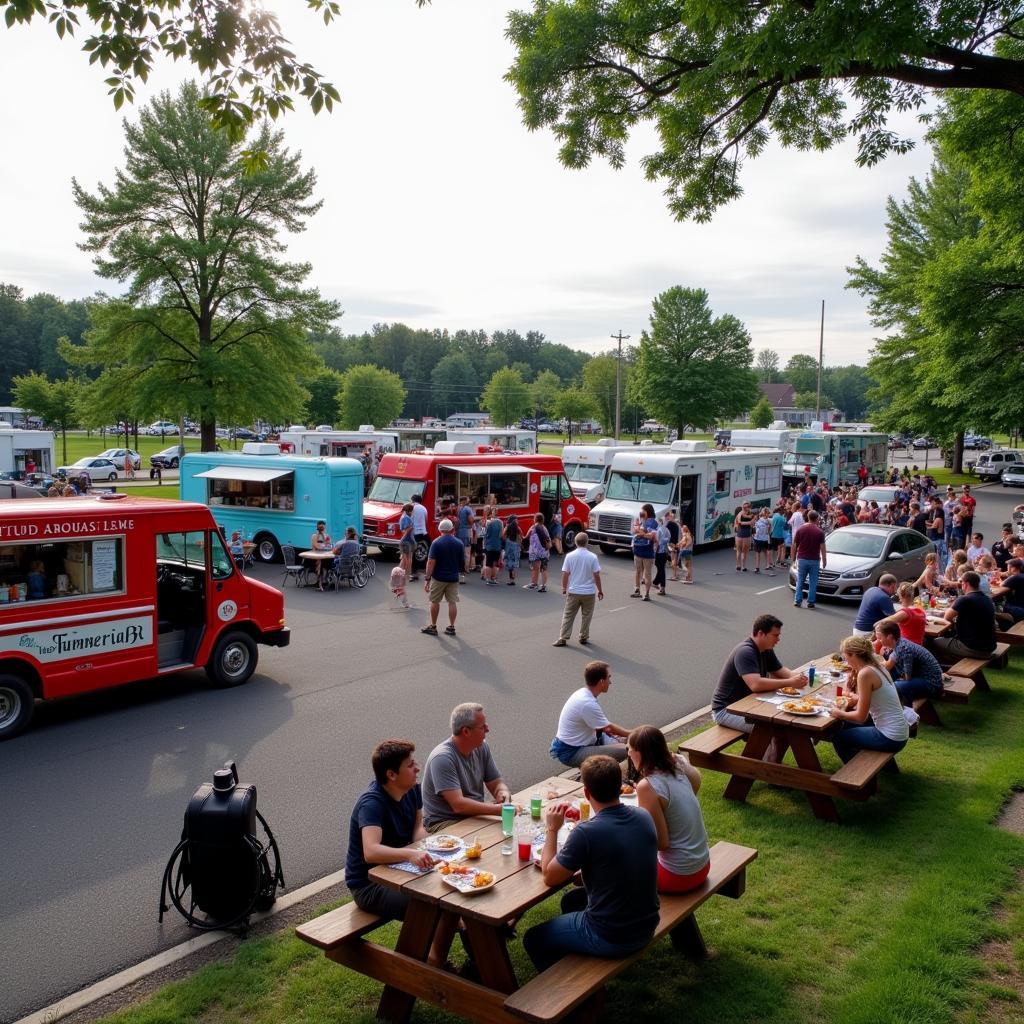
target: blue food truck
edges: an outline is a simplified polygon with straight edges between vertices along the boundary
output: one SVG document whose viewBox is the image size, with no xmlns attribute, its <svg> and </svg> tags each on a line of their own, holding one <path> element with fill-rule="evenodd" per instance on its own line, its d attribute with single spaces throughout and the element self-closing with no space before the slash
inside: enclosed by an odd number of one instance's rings
<svg viewBox="0 0 1024 1024">
<path fill-rule="evenodd" d="M 325 520 L 329 534 L 335 542 L 342 540 L 346 527 L 353 526 L 362 537 L 363 466 L 352 458 L 284 455 L 277 444 L 245 443 L 241 453 L 210 452 L 185 454 L 180 463 L 181 499 L 206 504 L 228 539 L 236 529 L 255 544 L 255 557 L 267 562 L 280 560 L 282 544 L 291 544 L 299 551 L 307 550 L 318 520 Z"/>
</svg>

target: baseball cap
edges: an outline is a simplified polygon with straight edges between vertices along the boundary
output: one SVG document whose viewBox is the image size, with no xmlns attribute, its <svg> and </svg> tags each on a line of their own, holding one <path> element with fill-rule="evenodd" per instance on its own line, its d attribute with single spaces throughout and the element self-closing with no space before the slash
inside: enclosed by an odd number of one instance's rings
<svg viewBox="0 0 1024 1024">
<path fill-rule="evenodd" d="M 439 531 L 443 533 L 451 532 L 454 528 L 451 520 L 446 518 L 441 520 L 438 525 Z"/>
</svg>

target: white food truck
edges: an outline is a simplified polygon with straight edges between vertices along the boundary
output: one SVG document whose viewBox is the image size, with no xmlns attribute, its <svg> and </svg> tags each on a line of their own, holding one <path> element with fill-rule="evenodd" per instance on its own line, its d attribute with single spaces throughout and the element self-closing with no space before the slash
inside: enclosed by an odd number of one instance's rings
<svg viewBox="0 0 1024 1024">
<path fill-rule="evenodd" d="M 648 440 L 637 444 L 630 440 L 616 440 L 612 438 L 601 438 L 592 444 L 564 446 L 562 454 L 565 471 L 574 495 L 592 506 L 603 499 L 614 456 L 621 451 L 670 451 L 670 445 L 657 445 Z"/>
<path fill-rule="evenodd" d="M 302 429 L 281 432 L 279 439 L 282 453 L 320 457 L 347 457 L 361 459 L 368 451 L 374 458 L 378 450 L 387 453 L 399 450 L 399 430 L 376 430 L 372 424 L 360 426 L 357 431 L 338 431 L 331 429 L 306 430 Z"/>
<path fill-rule="evenodd" d="M 587 534 L 607 553 L 631 545 L 633 525 L 643 504 L 650 503 L 658 516 L 673 508 L 679 522 L 689 525 L 697 547 L 732 538 L 736 509 L 748 500 L 754 508 L 773 507 L 781 494 L 783 452 L 779 449 L 752 447 L 715 450 L 707 441 L 675 441 L 667 451 L 625 450 L 614 454 L 604 500 L 591 510 Z"/>
<path fill-rule="evenodd" d="M 20 477 L 33 472 L 48 474 L 52 473 L 56 467 L 55 450 L 55 436 L 53 431 L 15 428 L 4 422 L 0 422 L 0 472 L 5 472 Z"/>
<path fill-rule="evenodd" d="M 858 484 L 858 468 L 864 463 L 870 478 L 878 482 L 884 479 L 888 457 L 888 436 L 880 433 L 844 432 L 830 430 L 810 431 L 797 432 L 787 450 L 783 464 L 783 474 L 787 483 L 802 482 L 807 475 L 816 482 L 826 482 L 831 488 L 841 484 Z"/>
</svg>

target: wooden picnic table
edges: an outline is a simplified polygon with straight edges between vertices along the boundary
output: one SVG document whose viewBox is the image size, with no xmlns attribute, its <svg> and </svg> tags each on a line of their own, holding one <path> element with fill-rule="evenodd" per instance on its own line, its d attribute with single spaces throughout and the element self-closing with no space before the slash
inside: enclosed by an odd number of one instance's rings
<svg viewBox="0 0 1024 1024">
<path fill-rule="evenodd" d="M 951 629 L 954 624 L 939 615 L 929 613 L 926 620 L 925 633 L 925 639 L 935 639 L 946 635 Z"/>
<path fill-rule="evenodd" d="M 891 754 L 872 751 L 859 751 L 850 761 L 831 774 L 822 768 L 814 742 L 829 741 L 840 726 L 839 721 L 826 714 L 800 716 L 783 711 L 780 706 L 759 698 L 776 695 L 766 693 L 747 697 L 729 706 L 728 711 L 743 718 L 753 726 L 741 753 L 725 753 L 725 747 L 744 738 L 743 734 L 719 727 L 680 745 L 695 766 L 724 772 L 732 776 L 724 791 L 725 798 L 744 802 L 755 781 L 804 791 L 815 817 L 837 823 L 841 821 L 835 799 L 866 800 L 876 791 L 876 774 L 893 759 Z M 836 683 L 829 678 L 830 656 L 812 662 L 816 670 L 815 688 L 807 695 L 830 700 L 836 696 Z M 792 750 L 796 766 L 762 760 L 772 741 L 782 745 L 783 751 Z M 848 684 L 848 674 L 839 681 L 845 688 Z"/>
<path fill-rule="evenodd" d="M 481 816 L 462 819 L 442 831 L 482 843 L 482 856 L 471 865 L 495 874 L 498 883 L 485 893 L 465 895 L 445 885 L 437 871 L 417 876 L 388 866 L 375 866 L 369 873 L 371 880 L 407 893 L 411 898 L 394 950 L 366 941 L 345 944 L 327 953 L 332 959 L 385 984 L 377 1012 L 378 1018 L 399 1024 L 408 1021 L 416 998 L 423 998 L 460 1016 L 490 1024 L 520 1020 L 503 1007 L 507 996 L 519 987 L 506 945 L 505 926 L 554 892 L 531 861 L 521 862 L 516 854 L 501 854 L 504 837 L 498 817 Z M 451 930 L 452 918 L 463 919 L 480 975 L 478 984 L 425 962 L 436 932 L 443 925 Z M 547 801 L 582 795 L 582 784 L 556 776 L 512 797 L 512 802 L 528 807 L 533 794 L 539 792 Z"/>
</svg>

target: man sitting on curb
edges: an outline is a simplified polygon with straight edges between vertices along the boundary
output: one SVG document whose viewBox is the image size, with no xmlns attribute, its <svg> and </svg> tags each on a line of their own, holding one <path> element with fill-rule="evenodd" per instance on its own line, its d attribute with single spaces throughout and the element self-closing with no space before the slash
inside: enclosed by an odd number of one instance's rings
<svg viewBox="0 0 1024 1024">
<path fill-rule="evenodd" d="M 560 714 L 556 736 L 549 751 L 554 758 L 569 767 L 579 767 L 589 757 L 600 754 L 612 757 L 621 762 L 627 757 L 625 741 L 631 731 L 609 721 L 597 699 L 610 688 L 611 674 L 609 665 L 602 661 L 592 661 L 584 667 L 584 686 L 570 695 Z M 614 736 L 624 741 L 617 743 L 609 738 Z"/>
<path fill-rule="evenodd" d="M 541 860 L 543 879 L 548 886 L 563 886 L 579 870 L 585 887 L 571 890 L 561 900 L 562 915 L 527 930 L 522 944 L 538 971 L 544 971 L 568 953 L 621 958 L 641 949 L 650 942 L 658 923 L 660 903 L 657 893 L 657 833 L 652 818 L 645 811 L 620 804 L 621 770 L 615 759 L 601 755 L 588 758 L 582 765 L 583 791 L 593 810 L 592 818 L 577 825 L 561 850 L 557 851 L 557 835 L 565 820 L 566 803 L 550 806 L 545 817 L 546 835 Z"/>
</svg>

